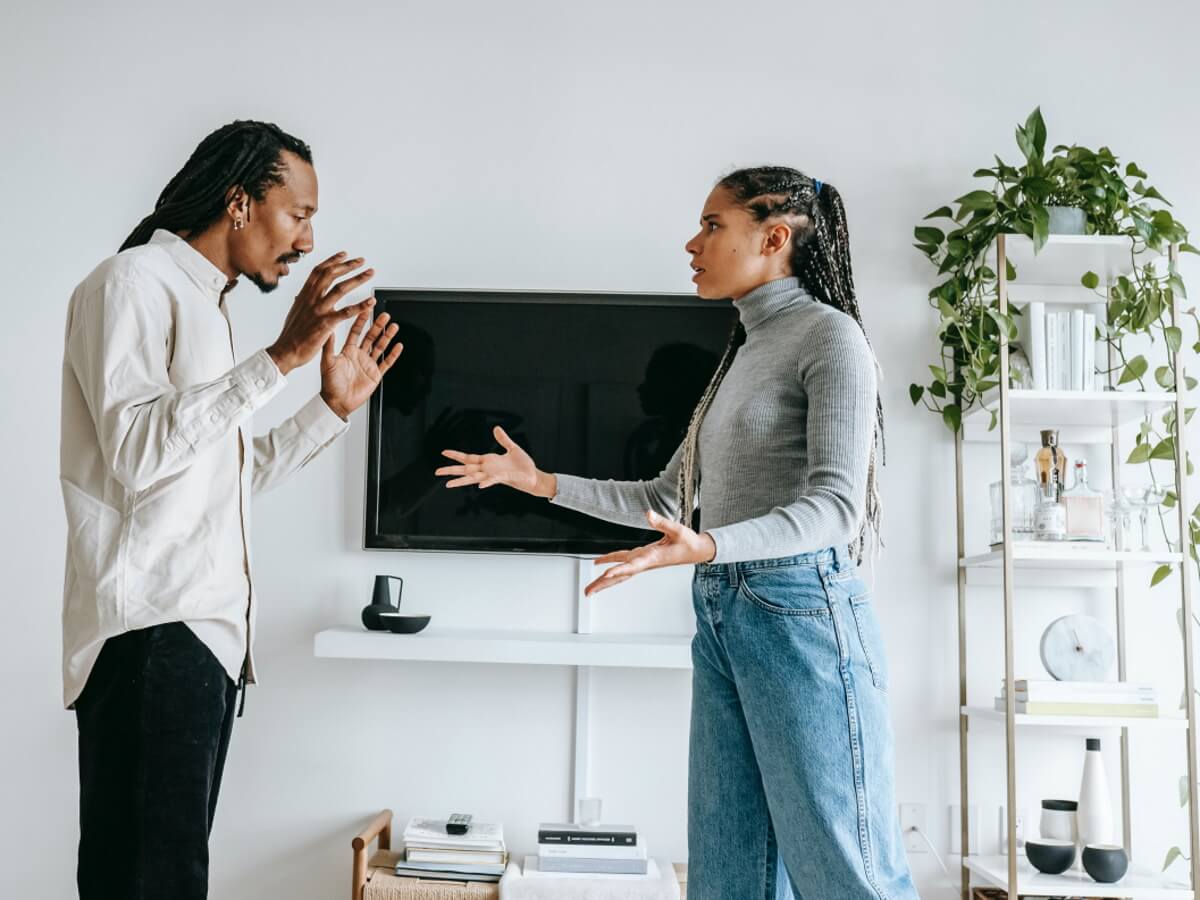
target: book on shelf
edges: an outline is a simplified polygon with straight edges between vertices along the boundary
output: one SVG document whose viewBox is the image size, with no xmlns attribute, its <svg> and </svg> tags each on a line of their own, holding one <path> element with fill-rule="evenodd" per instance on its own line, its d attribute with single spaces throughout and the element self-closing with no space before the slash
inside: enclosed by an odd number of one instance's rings
<svg viewBox="0 0 1200 900">
<path fill-rule="evenodd" d="M 394 874 L 399 877 L 416 878 L 427 880 L 454 882 L 465 882 L 498 883 L 503 873 L 492 874 L 413 869 L 401 861 L 395 865 Z"/>
<path fill-rule="evenodd" d="M 1122 717 L 1145 718 L 1157 718 L 1160 712 L 1157 703 L 1133 702 L 1129 703 L 1083 702 L 1023 701 L 1017 699 L 1015 703 L 1015 712 L 1019 714 L 1040 715 Z M 995 700 L 995 710 L 1002 713 L 1006 711 L 1006 699 L 998 696 Z"/>
<path fill-rule="evenodd" d="M 458 863 L 424 862 L 401 860 L 396 863 L 397 870 L 401 868 L 415 872 L 434 872 L 454 874 L 502 875 L 508 862 L 490 863 Z"/>
<path fill-rule="evenodd" d="M 569 844 L 618 845 L 633 846 L 638 844 L 638 835 L 635 827 L 627 825 L 611 825 L 583 826 L 570 824 L 544 823 L 539 826 L 538 837 L 538 844 Z"/>
<path fill-rule="evenodd" d="M 427 862 L 457 864 L 466 865 L 484 863 L 506 863 L 508 855 L 504 850 L 487 850 L 431 848 L 426 848 L 407 844 L 405 852 L 405 860 L 409 862 Z"/>
<path fill-rule="evenodd" d="M 617 859 L 539 856 L 538 863 L 541 872 L 556 872 L 585 873 L 601 875 L 617 874 L 622 875 L 646 875 L 649 862 L 645 859 Z"/>
<path fill-rule="evenodd" d="M 410 820 L 403 833 L 403 838 L 406 845 L 432 849 L 470 849 L 502 852 L 505 848 L 502 824 L 470 823 L 467 833 L 462 835 L 451 835 L 446 832 L 446 820 L 414 817 Z"/>
<path fill-rule="evenodd" d="M 1143 701 L 1156 703 L 1158 698 L 1157 687 L 1148 683 L 1100 681 L 1067 681 L 1036 679 L 1015 679 L 1017 698 L 1038 701 L 1138 702 Z M 1008 693 L 1002 682 L 1001 695 Z"/>
<path fill-rule="evenodd" d="M 661 877 L 659 867 L 656 860 L 652 858 L 646 860 L 646 870 L 644 874 L 594 873 L 551 871 L 543 869 L 540 865 L 545 861 L 536 856 L 526 856 L 522 870 L 522 874 L 527 877 L 574 879 L 593 879 L 639 881 L 658 881 Z"/>
<path fill-rule="evenodd" d="M 1047 311 L 1045 303 L 1036 301 L 1027 304 L 1022 339 L 1026 341 L 1026 354 L 1031 368 L 1033 389 L 1055 391 L 1090 391 L 1095 389 L 1095 344 L 1096 316 L 1079 308 L 1061 312 Z"/>
<path fill-rule="evenodd" d="M 1048 386 L 1046 381 L 1047 365 L 1045 318 L 1045 303 L 1035 301 L 1029 304 L 1026 311 L 1028 323 L 1029 343 L 1027 355 L 1032 371 L 1032 387 L 1036 390 L 1047 390 Z"/>
<path fill-rule="evenodd" d="M 538 855 L 543 858 L 554 857 L 568 857 L 594 859 L 647 859 L 647 850 L 645 844 L 629 845 L 553 844 L 538 843 Z"/>
</svg>

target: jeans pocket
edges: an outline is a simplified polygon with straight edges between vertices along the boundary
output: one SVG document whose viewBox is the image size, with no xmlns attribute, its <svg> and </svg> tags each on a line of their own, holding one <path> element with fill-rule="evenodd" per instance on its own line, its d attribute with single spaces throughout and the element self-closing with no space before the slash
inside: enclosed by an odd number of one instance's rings
<svg viewBox="0 0 1200 900">
<path fill-rule="evenodd" d="M 757 569 L 742 573 L 738 589 L 739 593 L 757 607 L 774 614 L 785 616 L 830 616 L 827 596 L 819 574 L 815 568 L 798 566 Z"/>
<path fill-rule="evenodd" d="M 888 676 L 885 649 L 881 630 L 871 605 L 871 598 L 869 592 L 851 597 L 850 606 L 863 654 L 870 672 L 873 685 L 885 693 L 888 689 Z"/>
</svg>

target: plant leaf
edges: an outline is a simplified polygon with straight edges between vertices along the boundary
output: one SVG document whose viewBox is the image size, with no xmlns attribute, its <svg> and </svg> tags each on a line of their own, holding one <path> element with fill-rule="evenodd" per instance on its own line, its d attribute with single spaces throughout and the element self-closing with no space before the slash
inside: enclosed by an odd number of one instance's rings
<svg viewBox="0 0 1200 900">
<path fill-rule="evenodd" d="M 916 384 L 911 384 L 909 390 L 911 399 L 914 406 L 919 404 L 924 394 L 925 389 L 923 386 Z"/>
<path fill-rule="evenodd" d="M 945 423 L 953 432 L 957 433 L 961 426 L 961 418 L 962 414 L 959 406 L 955 404 L 949 404 L 943 410 L 943 418 Z"/>
<path fill-rule="evenodd" d="M 1173 460 L 1175 457 L 1175 444 L 1173 438 L 1168 437 L 1156 445 L 1151 452 L 1150 459 L 1161 460 Z"/>
<path fill-rule="evenodd" d="M 1089 271 L 1082 276 L 1081 283 L 1084 287 L 1089 289 L 1094 290 L 1099 286 L 1099 278 L 1096 273 Z"/>
<path fill-rule="evenodd" d="M 1164 335 L 1168 346 L 1173 353 L 1178 353 L 1182 345 L 1183 337 L 1182 329 L 1176 326 L 1168 326 L 1164 331 Z"/>
<path fill-rule="evenodd" d="M 1138 355 L 1128 362 L 1121 376 L 1118 384 L 1125 384 L 1138 379 L 1145 375 L 1148 368 L 1148 363 L 1144 356 Z"/>
<path fill-rule="evenodd" d="M 1127 464 L 1138 464 L 1147 462 L 1150 458 L 1151 449 L 1149 444 L 1143 443 L 1136 446 L 1127 459 Z"/>
<path fill-rule="evenodd" d="M 1183 856 L 1182 851 L 1178 846 L 1172 847 L 1168 850 L 1163 866 L 1163 870 L 1165 870 L 1174 862 Z"/>
<path fill-rule="evenodd" d="M 1164 564 L 1158 567 L 1153 574 L 1150 584 L 1152 588 L 1164 580 L 1172 573 L 1172 566 Z"/>
<path fill-rule="evenodd" d="M 948 206 L 943 206 L 923 217 L 927 220 L 938 218 L 953 218 L 953 210 Z"/>
<path fill-rule="evenodd" d="M 914 234 L 917 241 L 923 244 L 938 245 L 944 240 L 945 236 L 944 232 L 940 229 L 933 227 L 923 226 L 919 226 L 914 229 Z"/>
</svg>

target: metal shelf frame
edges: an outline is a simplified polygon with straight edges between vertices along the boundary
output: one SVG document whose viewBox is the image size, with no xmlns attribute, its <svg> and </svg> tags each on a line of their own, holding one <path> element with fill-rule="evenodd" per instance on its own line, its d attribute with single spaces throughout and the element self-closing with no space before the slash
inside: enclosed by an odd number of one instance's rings
<svg viewBox="0 0 1200 900">
<path fill-rule="evenodd" d="M 1000 343 L 999 399 L 998 406 L 999 458 L 1004 538 L 1001 554 L 1004 637 L 1004 674 L 1008 685 L 1014 684 L 1014 547 L 1012 539 L 1011 489 L 1009 460 L 1014 420 L 1009 380 L 1010 353 L 1007 335 L 1002 333 Z M 961 847 L 970 848 L 969 819 L 970 790 L 968 764 L 969 724 L 967 686 L 967 583 L 964 483 L 964 438 L 961 428 L 955 435 L 955 474 L 957 509 L 957 584 L 958 604 L 959 728 Z M 1196 704 L 1192 618 L 1193 561 L 1186 548 L 1177 563 L 1184 620 L 1190 626 L 1183 629 L 1184 676 L 1187 701 L 1186 722 L 1186 751 L 1189 786 L 1189 831 L 1191 895 L 1200 890 L 1200 811 L 1197 792 Z M 1018 897 L 1018 852 L 1016 828 L 1017 746 L 1018 717 L 1015 710 L 1015 691 L 1006 694 L 1003 728 L 1006 752 L 1007 852 L 1007 893 L 1010 898 Z M 1188 535 L 1188 512 L 1191 508 L 1186 473 L 1186 427 L 1177 427 L 1174 476 L 1181 541 Z M 1115 610 L 1118 652 L 1118 677 L 1123 682 L 1127 677 L 1125 561 L 1117 561 L 1116 565 Z M 1132 845 L 1129 727 L 1121 727 L 1120 754 L 1123 843 L 1128 853 Z M 999 312 L 1009 314 L 1009 285 L 1006 277 L 1007 237 L 1002 234 L 996 237 L 995 253 Z M 1117 421 L 1113 422 L 1111 444 L 1111 462 L 1114 487 L 1119 490 L 1123 457 Z M 962 899 L 971 900 L 969 859 L 964 853 L 962 868 Z M 1185 392 L 1176 391 L 1173 399 L 1177 423 L 1185 423 Z M 1175 384 L 1184 385 L 1182 348 L 1174 357 Z M 1171 311 L 1173 324 L 1181 325 L 1180 297 L 1175 296 Z M 1173 267 L 1178 259 L 1178 247 L 1171 246 L 1168 259 Z M 1057 246 L 1051 241 L 1043 250 L 1043 254 L 1053 254 Z M 1138 896 L 1138 890 L 1133 889 L 1123 896 Z M 1115 273 L 1107 272 L 1110 287 Z M 1116 366 L 1110 351 L 1109 368 Z M 1074 243 L 1087 243 L 1086 237 Z"/>
</svg>

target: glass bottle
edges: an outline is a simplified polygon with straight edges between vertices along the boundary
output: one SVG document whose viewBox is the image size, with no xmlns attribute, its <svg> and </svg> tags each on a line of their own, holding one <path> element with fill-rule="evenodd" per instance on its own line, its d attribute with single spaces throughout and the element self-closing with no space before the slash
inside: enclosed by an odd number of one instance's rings
<svg viewBox="0 0 1200 900">
<path fill-rule="evenodd" d="M 1067 463 L 1066 455 L 1058 444 L 1058 430 L 1041 430 L 1042 447 L 1037 453 L 1035 459 L 1038 486 L 1042 495 L 1052 493 L 1056 502 L 1061 498 Z"/>
<path fill-rule="evenodd" d="M 1034 539 L 1034 520 L 1036 508 L 1040 500 L 1037 482 L 1029 476 L 1025 463 L 1028 459 L 1028 446 L 1019 442 L 1010 453 L 1010 508 L 1012 541 L 1026 541 Z M 995 545 L 1003 542 L 1002 482 L 997 480 L 990 487 L 992 517 L 991 522 L 991 543 Z"/>
<path fill-rule="evenodd" d="M 1042 446 L 1035 458 L 1039 499 L 1034 518 L 1035 539 L 1046 541 L 1062 541 L 1067 539 L 1066 509 L 1061 502 L 1063 479 L 1066 466 L 1066 455 L 1058 445 L 1058 431 L 1044 429 L 1041 433 Z"/>
<path fill-rule="evenodd" d="M 1105 539 L 1105 520 L 1103 494 L 1091 488 L 1088 481 L 1086 460 L 1077 460 L 1074 465 L 1075 477 L 1073 486 L 1062 493 L 1061 503 L 1066 509 L 1066 531 L 1068 540 L 1103 543 Z"/>
</svg>

